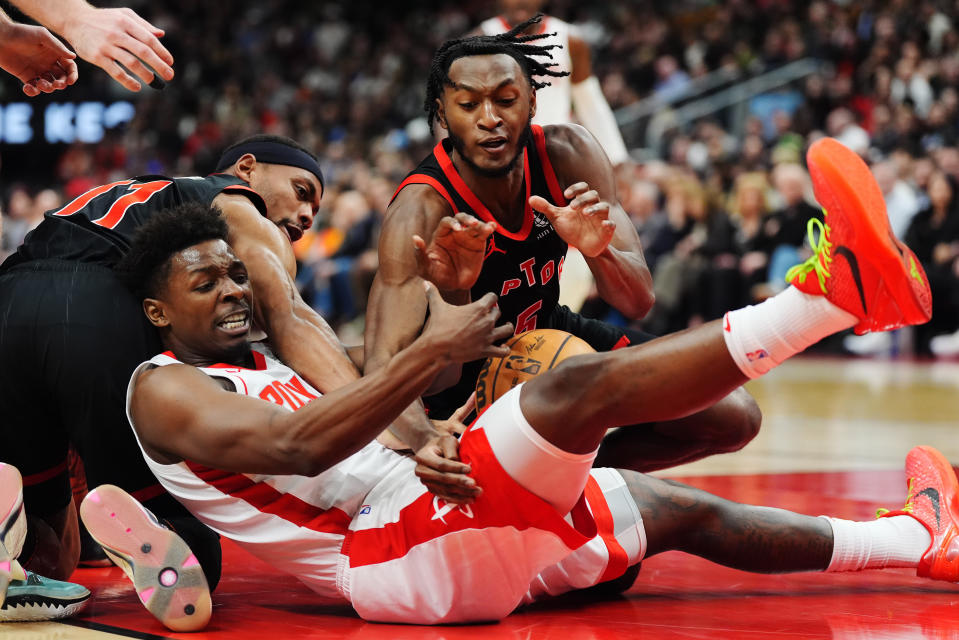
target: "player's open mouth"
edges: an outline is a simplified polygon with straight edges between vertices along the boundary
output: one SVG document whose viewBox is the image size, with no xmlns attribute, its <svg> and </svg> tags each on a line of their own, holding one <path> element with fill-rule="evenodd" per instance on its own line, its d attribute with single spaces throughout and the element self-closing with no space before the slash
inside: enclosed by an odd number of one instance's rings
<svg viewBox="0 0 959 640">
<path fill-rule="evenodd" d="M 284 228 L 292 244 L 301 238 L 304 234 L 303 230 L 299 226 L 292 224 L 287 223 L 283 225 L 283 229 Z"/>
<path fill-rule="evenodd" d="M 246 310 L 234 313 L 227 316 L 218 322 L 217 326 L 229 332 L 246 331 L 249 327 L 249 311 Z"/>
<path fill-rule="evenodd" d="M 502 151 L 506 147 L 508 140 L 504 137 L 497 137 L 485 140 L 478 143 L 480 146 L 489 151 L 495 152 Z"/>
</svg>

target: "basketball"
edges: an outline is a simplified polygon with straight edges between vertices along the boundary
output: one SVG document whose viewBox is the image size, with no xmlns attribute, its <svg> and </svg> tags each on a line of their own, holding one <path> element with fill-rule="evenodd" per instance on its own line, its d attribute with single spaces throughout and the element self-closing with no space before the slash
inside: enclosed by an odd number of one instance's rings
<svg viewBox="0 0 959 640">
<path fill-rule="evenodd" d="M 476 409 L 479 413 L 512 388 L 554 367 L 567 358 L 576 355 L 596 352 L 593 348 L 584 341 L 566 332 L 550 329 L 538 329 L 511 337 L 506 344 L 510 349 L 510 354 L 504 357 L 487 359 L 478 376 L 476 387 Z"/>
</svg>

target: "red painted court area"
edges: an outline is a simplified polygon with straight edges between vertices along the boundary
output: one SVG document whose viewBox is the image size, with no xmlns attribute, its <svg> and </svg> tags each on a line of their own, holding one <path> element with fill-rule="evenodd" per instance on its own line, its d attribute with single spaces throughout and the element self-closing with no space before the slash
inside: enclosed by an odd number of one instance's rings
<svg viewBox="0 0 959 640">
<path fill-rule="evenodd" d="M 227 542 L 224 546 L 224 577 L 214 596 L 214 615 L 208 629 L 198 634 L 171 634 L 142 609 L 131 587 L 117 568 L 80 570 L 73 578 L 95 590 L 95 601 L 68 627 L 52 624 L 42 626 L 59 634 L 28 637 L 89 637 L 260 638 L 373 638 L 430 639 L 489 638 L 597 640 L 604 638 L 833 638 L 839 640 L 879 638 L 959 638 L 959 586 L 922 580 L 902 569 L 851 574 L 798 574 L 773 576 L 755 575 L 728 569 L 679 553 L 667 553 L 645 561 L 634 587 L 621 597 L 603 599 L 573 594 L 521 610 L 498 624 L 444 627 L 410 627 L 364 623 L 345 607 L 324 605 L 309 589 Z M 781 507 L 814 515 L 827 514 L 856 519 L 872 518 L 878 506 L 898 508 L 906 495 L 902 470 L 700 477 L 683 479 L 688 483 L 737 501 Z M 18 634 L 15 626 L 6 626 L 2 632 Z"/>
</svg>

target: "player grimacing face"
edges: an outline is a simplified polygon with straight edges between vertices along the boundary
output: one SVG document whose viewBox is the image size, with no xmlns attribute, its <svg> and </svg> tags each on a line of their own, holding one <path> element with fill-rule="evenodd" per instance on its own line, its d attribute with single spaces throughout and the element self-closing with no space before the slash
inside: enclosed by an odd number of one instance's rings
<svg viewBox="0 0 959 640">
<path fill-rule="evenodd" d="M 322 187 L 314 174 L 302 168 L 285 165 L 265 163 L 257 163 L 250 175 L 250 187 L 262 196 L 267 206 L 267 217 L 287 235 L 292 243 L 301 238 L 305 231 L 311 227 L 319 207 L 322 194 Z"/>
<path fill-rule="evenodd" d="M 229 246 L 222 240 L 211 240 L 186 248 L 171 257 L 166 281 L 156 298 L 146 298 L 144 308 L 150 321 L 157 327 L 166 329 L 165 340 L 180 360 L 195 365 L 205 365 L 219 363 L 239 363 L 247 354 L 249 349 L 247 340 L 251 325 L 252 294 L 245 265 L 233 253 Z"/>
<path fill-rule="evenodd" d="M 448 75 L 454 86 L 445 88 L 438 110 L 440 124 L 447 130 L 455 150 L 467 165 L 482 176 L 499 177 L 507 174 L 516 166 L 527 140 L 531 120 L 535 112 L 535 94 L 519 64 L 508 54 L 464 56 L 454 60 L 449 69 Z"/>
</svg>

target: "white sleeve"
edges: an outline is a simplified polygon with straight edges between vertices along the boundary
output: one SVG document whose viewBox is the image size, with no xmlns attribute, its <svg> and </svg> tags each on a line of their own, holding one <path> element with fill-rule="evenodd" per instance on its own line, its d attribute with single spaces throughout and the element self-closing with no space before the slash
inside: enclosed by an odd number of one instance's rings
<svg viewBox="0 0 959 640">
<path fill-rule="evenodd" d="M 603 94 L 598 80 L 595 76 L 591 76 L 585 80 L 571 85 L 571 97 L 576 116 L 580 121 L 597 139 L 613 165 L 626 161 L 629 157 L 626 147 L 612 111 Z"/>
</svg>

